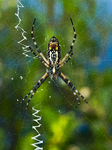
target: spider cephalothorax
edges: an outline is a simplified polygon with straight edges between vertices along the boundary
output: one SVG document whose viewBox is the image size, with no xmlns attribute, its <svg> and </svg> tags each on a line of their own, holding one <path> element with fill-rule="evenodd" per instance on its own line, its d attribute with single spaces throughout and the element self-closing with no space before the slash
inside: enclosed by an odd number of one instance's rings
<svg viewBox="0 0 112 150">
<path fill-rule="evenodd" d="M 61 52 L 60 45 L 58 39 L 54 36 L 51 38 L 48 44 L 47 56 L 47 60 L 45 57 L 42 53 L 38 47 L 34 37 L 33 35 L 33 31 L 35 22 L 36 19 L 34 19 L 33 25 L 32 27 L 31 36 L 35 46 L 38 52 L 41 57 L 41 58 L 33 51 L 31 47 L 29 47 L 32 53 L 47 67 L 47 71 L 42 77 L 36 84 L 33 88 L 22 100 L 22 102 L 31 94 L 30 98 L 28 100 L 27 105 L 28 107 L 28 104 L 37 90 L 46 79 L 47 79 L 50 75 L 52 80 L 53 76 L 56 80 L 57 76 L 57 75 L 64 81 L 73 92 L 74 96 L 75 94 L 76 99 L 78 102 L 77 106 L 76 106 L 77 108 L 80 103 L 80 101 L 77 95 L 79 95 L 83 100 L 87 102 L 83 96 L 79 93 L 71 82 L 67 78 L 59 69 L 60 68 L 68 62 L 71 58 L 73 54 L 73 46 L 76 38 L 76 34 L 72 19 L 70 19 L 72 24 L 74 33 L 74 37 L 72 43 L 70 47 L 70 49 L 63 59 L 61 61 Z"/>
</svg>

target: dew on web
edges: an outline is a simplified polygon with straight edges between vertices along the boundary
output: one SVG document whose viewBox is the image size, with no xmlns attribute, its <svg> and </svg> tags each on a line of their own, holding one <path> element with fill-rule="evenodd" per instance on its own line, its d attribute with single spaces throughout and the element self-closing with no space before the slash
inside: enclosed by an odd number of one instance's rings
<svg viewBox="0 0 112 150">
<path fill-rule="evenodd" d="M 20 76 L 21 81 L 23 78 L 23 76 Z"/>
<path fill-rule="evenodd" d="M 16 100 L 19 101 L 19 99 Z"/>
<path fill-rule="evenodd" d="M 51 96 L 48 97 L 51 98 Z"/>
</svg>

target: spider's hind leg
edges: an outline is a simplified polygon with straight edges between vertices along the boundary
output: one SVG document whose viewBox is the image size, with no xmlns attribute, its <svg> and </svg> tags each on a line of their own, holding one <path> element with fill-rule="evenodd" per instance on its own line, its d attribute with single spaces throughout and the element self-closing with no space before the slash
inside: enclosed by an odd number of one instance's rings
<svg viewBox="0 0 112 150">
<path fill-rule="evenodd" d="M 32 92 L 33 94 L 33 90 L 31 90 L 22 100 L 20 103 L 22 103 Z"/>
<path fill-rule="evenodd" d="M 59 74 L 58 74 L 60 78 L 64 81 L 73 92 L 73 93 L 75 96 L 78 102 L 79 103 L 75 106 L 78 107 L 80 105 L 80 101 L 77 95 L 77 94 L 87 103 L 88 103 L 82 95 L 78 92 L 74 86 L 70 81 L 70 79 L 69 81 L 63 73 L 59 72 Z"/>
<path fill-rule="evenodd" d="M 49 75 L 48 71 L 47 73 L 44 74 L 42 78 L 38 81 L 31 91 L 22 99 L 21 103 L 31 94 L 30 98 L 28 100 L 26 106 L 26 110 L 27 108 L 29 103 L 32 98 L 37 90 L 41 85 L 47 78 Z"/>
</svg>

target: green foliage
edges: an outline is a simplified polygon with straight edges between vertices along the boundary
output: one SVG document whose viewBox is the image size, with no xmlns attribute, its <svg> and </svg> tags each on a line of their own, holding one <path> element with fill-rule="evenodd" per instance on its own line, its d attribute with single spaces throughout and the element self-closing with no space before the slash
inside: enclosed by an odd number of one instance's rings
<svg viewBox="0 0 112 150">
<path fill-rule="evenodd" d="M 54 35 L 59 39 L 61 47 L 62 59 L 70 48 L 73 37 L 73 33 L 72 26 L 70 22 L 70 17 L 73 20 L 77 35 L 77 38 L 73 49 L 74 54 L 71 60 L 61 70 L 71 81 L 80 92 L 86 97 L 89 104 L 85 104 L 81 99 L 81 104 L 78 109 L 75 108 L 76 100 L 70 89 L 58 78 L 57 81 L 51 81 L 49 77 L 38 90 L 30 103 L 27 111 L 25 110 L 26 100 L 21 106 L 19 102 L 33 87 L 46 71 L 46 69 L 37 58 L 36 60 L 30 52 L 26 53 L 31 57 L 25 57 L 23 49 L 22 50 L 23 45 L 17 43 L 22 40 L 21 29 L 16 30 L 15 27 L 19 22 L 18 17 L 14 15 L 17 11 L 17 2 L 11 0 L 5 1 L 1 0 L 0 3 L 0 107 L 0 143 L 2 143 L 1 148 L 7 150 L 24 150 L 35 149 L 30 145 L 33 143 L 30 137 L 34 136 L 34 131 L 32 131 L 33 119 L 31 113 L 31 108 L 33 105 L 40 110 L 39 114 L 43 119 L 39 121 L 42 125 L 39 129 L 39 131 L 42 135 L 44 141 L 43 145 L 44 149 L 53 150 L 100 150 L 98 149 L 107 150 L 111 150 L 112 144 L 112 114 L 111 110 L 112 106 L 112 94 L 111 96 L 112 88 L 112 71 L 109 65 L 105 66 L 103 70 L 100 66 L 102 66 L 101 58 L 108 52 L 109 46 L 109 40 L 112 28 L 111 26 L 110 17 L 106 11 L 104 2 L 101 8 L 95 0 L 87 1 L 89 0 L 72 0 L 68 1 L 62 0 L 45 0 L 35 1 L 34 5 L 29 1 L 22 1 L 24 6 L 25 7 L 20 8 L 20 16 L 22 20 L 20 26 L 22 28 L 26 31 L 25 36 L 28 38 L 22 42 L 22 44 L 31 45 L 35 52 L 37 53 L 31 38 L 30 33 L 32 27 L 33 19 L 36 18 L 34 34 L 39 47 L 45 56 L 47 55 L 47 45 L 50 38 Z M 104 61 L 109 62 L 107 57 Z M 59 8 L 55 7 L 58 5 Z"/>
</svg>

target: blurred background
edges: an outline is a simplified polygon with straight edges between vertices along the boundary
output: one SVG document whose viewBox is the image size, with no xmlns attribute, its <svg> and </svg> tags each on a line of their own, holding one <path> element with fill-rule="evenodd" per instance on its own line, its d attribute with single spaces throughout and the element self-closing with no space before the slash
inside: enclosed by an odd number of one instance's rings
<svg viewBox="0 0 112 150">
<path fill-rule="evenodd" d="M 22 0 L 18 1 L 14 0 L 0 0 L 0 144 L 0 150 L 31 150 L 35 149 L 31 144 L 36 143 L 36 141 L 31 138 L 37 135 L 37 132 L 31 127 L 38 124 L 32 120 L 36 118 L 34 117 L 32 107 L 40 111 L 36 114 L 41 117 L 39 121 L 41 125 L 37 129 L 40 136 L 36 138 L 44 143 L 37 145 L 46 150 L 112 150 L 112 101 L 112 51 L 112 0 L 71 0 L 67 1 L 61 0 L 29 0 L 31 1 Z M 88 101 L 88 105 L 80 98 L 81 103 L 79 107 L 75 108 L 77 102 L 72 92 L 66 84 L 59 78 L 55 81 L 48 78 L 37 91 L 29 104 L 27 111 L 25 110 L 27 101 L 26 99 L 22 105 L 20 102 L 25 95 L 29 92 L 46 71 L 46 67 L 37 59 L 34 56 L 28 49 L 29 44 L 38 55 L 30 35 L 34 18 L 36 18 L 34 31 L 34 35 L 40 49 L 45 56 L 47 56 L 47 48 L 49 40 L 53 35 L 57 37 L 60 43 L 62 58 L 64 57 L 70 48 L 73 38 L 73 31 L 70 18 L 73 20 L 77 35 L 73 50 L 74 54 L 70 61 L 60 69 L 74 85 L 86 99 Z"/>
</svg>

